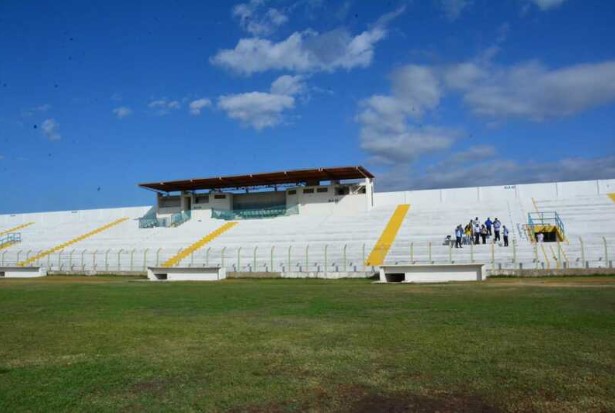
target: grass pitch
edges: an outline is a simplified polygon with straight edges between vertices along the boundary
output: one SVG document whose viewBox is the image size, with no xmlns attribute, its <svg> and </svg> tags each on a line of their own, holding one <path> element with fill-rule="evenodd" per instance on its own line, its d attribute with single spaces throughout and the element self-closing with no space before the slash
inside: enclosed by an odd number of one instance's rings
<svg viewBox="0 0 615 413">
<path fill-rule="evenodd" d="M 560 412 L 615 411 L 615 277 L 492 280 L 482 283 L 434 285 L 375 285 L 365 280 L 229 280 L 217 283 L 155 283 L 119 277 L 50 277 L 39 280 L 0 280 L 0 411 L 298 411 L 547 411 Z"/>
</svg>

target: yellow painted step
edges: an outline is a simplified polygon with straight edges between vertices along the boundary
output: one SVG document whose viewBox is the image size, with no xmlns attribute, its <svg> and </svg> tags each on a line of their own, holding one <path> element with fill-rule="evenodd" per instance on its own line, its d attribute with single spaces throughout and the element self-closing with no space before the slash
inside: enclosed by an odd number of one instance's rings
<svg viewBox="0 0 615 413">
<path fill-rule="evenodd" d="M 184 259 L 205 245 L 232 228 L 238 223 L 236 222 L 228 222 L 205 236 L 188 247 L 182 250 L 177 254 L 162 264 L 162 267 L 173 267 L 177 265 Z"/>
<path fill-rule="evenodd" d="M 6 249 L 17 243 L 18 242 L 8 242 L 0 245 L 0 250 Z"/>
<path fill-rule="evenodd" d="M 609 193 L 608 196 L 614 203 L 615 201 L 615 193 Z"/>
<path fill-rule="evenodd" d="M 366 262 L 366 266 L 373 266 L 382 265 L 391 247 L 394 242 L 398 232 L 405 217 L 410 208 L 410 204 L 402 204 L 397 206 L 388 223 L 384 229 L 379 239 L 372 250 Z"/>
<path fill-rule="evenodd" d="M 9 229 L 4 231 L 0 232 L 0 236 L 4 235 L 8 233 L 15 232 L 34 224 L 34 222 L 29 222 L 24 224 L 23 224 Z"/>
<path fill-rule="evenodd" d="M 26 266 L 46 256 L 56 252 L 62 250 L 70 245 L 74 244 L 102 232 L 128 220 L 130 218 L 121 218 L 103 226 L 82 235 L 73 239 L 58 245 L 50 249 L 43 251 L 36 255 L 22 262 L 18 263 L 18 266 Z"/>
</svg>

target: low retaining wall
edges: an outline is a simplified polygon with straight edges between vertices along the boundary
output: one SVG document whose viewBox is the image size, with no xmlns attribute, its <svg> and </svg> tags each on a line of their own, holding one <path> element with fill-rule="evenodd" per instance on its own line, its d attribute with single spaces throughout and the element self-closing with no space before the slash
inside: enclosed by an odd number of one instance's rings
<svg viewBox="0 0 615 413">
<path fill-rule="evenodd" d="M 46 269 L 42 267 L 16 267 L 0 267 L 0 278 L 29 278 L 42 277 L 47 275 Z"/>
<path fill-rule="evenodd" d="M 515 269 L 487 270 L 488 276 L 534 277 L 556 276 L 578 276 L 585 275 L 583 276 L 596 275 L 615 275 L 615 268 L 570 268 L 566 269 L 522 269 L 524 270 Z"/>
<path fill-rule="evenodd" d="M 148 267 L 148 271 L 147 275 L 149 280 L 183 281 L 218 281 L 226 278 L 226 269 L 222 267 L 172 267 L 168 268 L 162 267 Z"/>
<path fill-rule="evenodd" d="M 438 282 L 461 281 L 481 281 L 485 279 L 484 264 L 429 264 L 427 265 L 384 265 L 380 267 L 380 282 L 406 282 L 425 283 Z"/>
</svg>

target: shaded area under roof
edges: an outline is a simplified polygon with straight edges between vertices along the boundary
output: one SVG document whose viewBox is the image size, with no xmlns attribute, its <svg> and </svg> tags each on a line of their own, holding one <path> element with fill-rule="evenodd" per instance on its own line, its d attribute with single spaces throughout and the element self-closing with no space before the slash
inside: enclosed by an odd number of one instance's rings
<svg viewBox="0 0 615 413">
<path fill-rule="evenodd" d="M 286 184 L 316 182 L 336 180 L 340 180 L 374 178 L 373 174 L 361 166 L 349 166 L 344 167 L 309 169 L 284 171 L 254 174 L 192 179 L 162 182 L 146 183 L 139 184 L 140 187 L 157 191 L 167 192 L 196 190 L 240 188 L 277 185 Z"/>
</svg>

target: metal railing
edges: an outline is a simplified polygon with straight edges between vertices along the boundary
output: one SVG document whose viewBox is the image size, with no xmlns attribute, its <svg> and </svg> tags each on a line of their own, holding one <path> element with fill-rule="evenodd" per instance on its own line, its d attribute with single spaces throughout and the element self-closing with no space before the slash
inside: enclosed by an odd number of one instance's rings
<svg viewBox="0 0 615 413">
<path fill-rule="evenodd" d="M 551 211 L 549 212 L 532 212 L 528 213 L 528 225 L 531 230 L 534 231 L 536 227 L 543 226 L 553 226 L 559 229 L 561 233 L 562 237 L 565 237 L 565 229 L 564 224 L 559 215 L 556 211 Z"/>
<path fill-rule="evenodd" d="M 12 244 L 16 243 L 21 242 L 21 233 L 8 233 L 0 237 L 0 247 L 4 246 L 8 244 Z"/>
<path fill-rule="evenodd" d="M 534 244 L 512 240 L 508 247 L 492 243 L 476 245 L 470 244 L 456 249 L 452 244 L 443 245 L 442 240 L 430 240 L 395 242 L 386 257 L 385 264 L 436 264 L 485 263 L 490 270 L 517 269 L 613 268 L 612 260 L 615 255 L 615 239 L 603 238 L 593 239 L 577 239 L 561 242 Z M 377 268 L 366 264 L 367 257 L 374 247 L 372 243 L 353 242 L 343 243 L 315 243 L 305 244 L 263 244 L 252 247 L 241 246 L 205 247 L 182 260 L 180 266 L 196 267 L 203 266 L 223 266 L 229 271 L 298 274 L 302 276 L 325 276 L 336 273 L 363 276 L 374 272 Z M 179 253 L 183 249 L 171 248 L 145 249 L 121 249 L 78 250 L 64 250 L 47 256 L 32 264 L 46 267 L 52 272 L 105 273 L 125 272 L 145 273 L 147 266 L 157 266 Z M 0 252 L 0 266 L 11 266 L 35 256 L 40 251 L 9 248 Z"/>
<path fill-rule="evenodd" d="M 287 207 L 284 205 L 276 206 L 264 208 L 250 209 L 239 209 L 227 210 L 211 209 L 211 217 L 216 219 L 231 220 L 260 219 L 277 217 L 298 214 L 298 206 Z"/>
<path fill-rule="evenodd" d="M 153 214 L 149 213 L 143 217 L 139 219 L 139 228 L 173 227 L 178 226 L 191 219 L 191 211 L 183 211 L 178 213 L 174 214 L 169 217 L 161 218 L 157 218 L 155 212 Z"/>
</svg>

